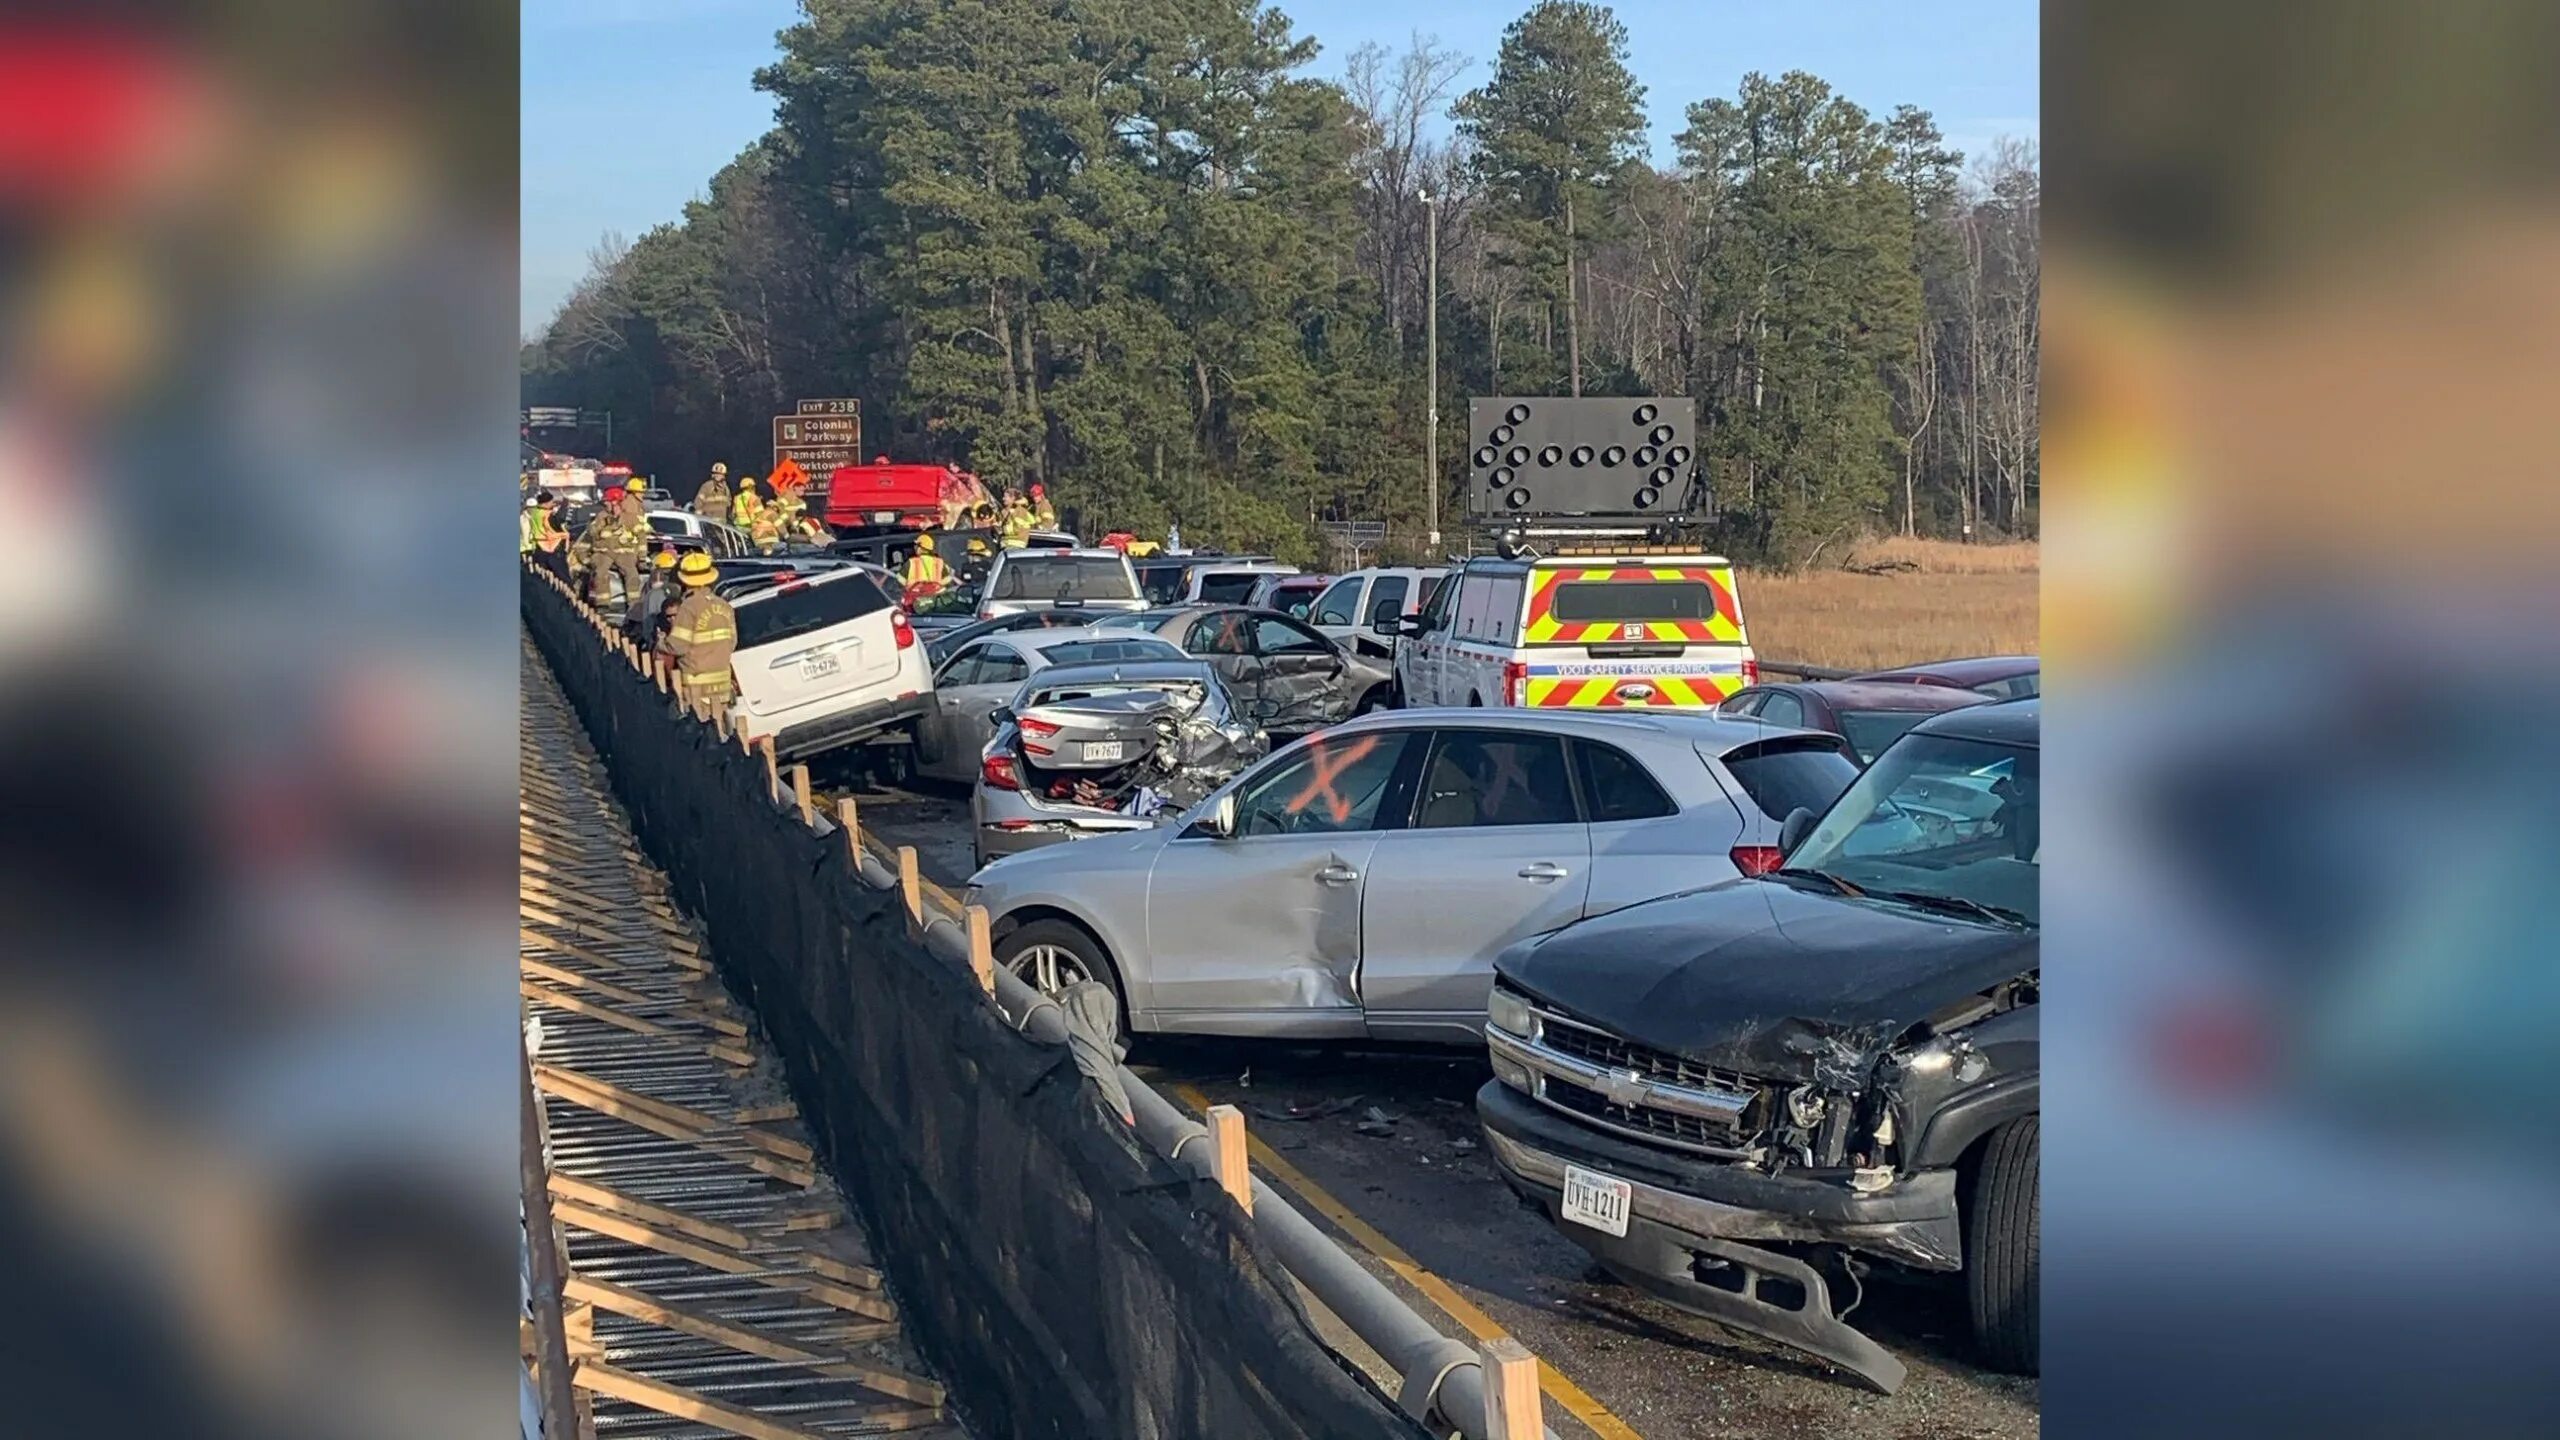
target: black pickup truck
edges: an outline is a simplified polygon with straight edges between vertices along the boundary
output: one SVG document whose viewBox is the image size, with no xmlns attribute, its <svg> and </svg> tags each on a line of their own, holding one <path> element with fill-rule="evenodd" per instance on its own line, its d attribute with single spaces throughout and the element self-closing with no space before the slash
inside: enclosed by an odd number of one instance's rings
<svg viewBox="0 0 2560 1440">
<path fill-rule="evenodd" d="M 2033 1373 L 2038 1363 L 2039 952 L 2039 701 L 2021 700 L 1933 716 L 1887 748 L 1820 820 L 1801 810 L 1788 818 L 1780 869 L 1623 909 L 1518 945 L 1498 958 L 1487 1032 L 1494 1075 L 1477 1097 L 1490 1152 L 1513 1189 L 1621 1278 L 1680 1307 L 1831 1360 L 1889 1394 L 1905 1377 L 1902 1362 L 1842 1321 L 1833 1286 L 1849 1294 L 1874 1263 L 1964 1277 L 1978 1347 L 1995 1367 Z"/>
</svg>

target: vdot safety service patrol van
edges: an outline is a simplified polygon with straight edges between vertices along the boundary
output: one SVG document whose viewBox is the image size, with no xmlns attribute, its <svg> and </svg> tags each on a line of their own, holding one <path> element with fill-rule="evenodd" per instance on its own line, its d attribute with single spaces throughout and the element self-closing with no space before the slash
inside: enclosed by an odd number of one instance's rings
<svg viewBox="0 0 2560 1440">
<path fill-rule="evenodd" d="M 1404 704 L 1600 708 L 1673 706 L 1710 707 L 1759 678 L 1727 560 L 1710 555 L 1618 555 L 1469 560 L 1420 613 L 1400 625 L 1394 668 Z"/>
</svg>

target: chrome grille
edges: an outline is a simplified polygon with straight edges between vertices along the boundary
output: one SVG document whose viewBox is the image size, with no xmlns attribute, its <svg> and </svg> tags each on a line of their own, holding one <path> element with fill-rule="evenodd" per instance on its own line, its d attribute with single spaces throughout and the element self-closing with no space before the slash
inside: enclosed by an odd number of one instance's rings
<svg viewBox="0 0 2560 1440">
<path fill-rule="evenodd" d="M 1611 1069 L 1632 1070 L 1650 1080 L 1696 1088 L 1757 1092 L 1758 1083 L 1738 1073 L 1694 1064 L 1671 1053 L 1629 1041 L 1541 1007 L 1534 1007 L 1542 1020 L 1543 1042 L 1550 1049 Z"/>
<path fill-rule="evenodd" d="M 1543 1085 L 1542 1096 L 1552 1106 L 1624 1131 L 1634 1132 L 1679 1145 L 1716 1150 L 1732 1148 L 1739 1136 L 1706 1120 L 1646 1106 L 1622 1107 L 1570 1081 L 1548 1076 Z"/>
</svg>

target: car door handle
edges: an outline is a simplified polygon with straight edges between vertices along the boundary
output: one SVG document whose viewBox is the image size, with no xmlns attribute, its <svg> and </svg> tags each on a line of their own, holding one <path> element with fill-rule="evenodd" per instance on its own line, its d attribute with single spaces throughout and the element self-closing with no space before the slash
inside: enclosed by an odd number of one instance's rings
<svg viewBox="0 0 2560 1440">
<path fill-rule="evenodd" d="M 1322 883 L 1338 886 L 1356 883 L 1361 877 L 1359 871 L 1338 861 L 1329 864 L 1315 873 L 1315 878 Z"/>
<path fill-rule="evenodd" d="M 1518 877 L 1543 882 L 1566 878 L 1570 872 L 1564 867 L 1550 862 L 1541 861 L 1517 870 Z"/>
</svg>

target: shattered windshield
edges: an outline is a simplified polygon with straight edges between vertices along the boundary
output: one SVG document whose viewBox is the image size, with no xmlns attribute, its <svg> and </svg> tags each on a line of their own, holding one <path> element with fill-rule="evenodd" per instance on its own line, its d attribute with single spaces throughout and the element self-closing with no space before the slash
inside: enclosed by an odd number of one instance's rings
<svg viewBox="0 0 2560 1440">
<path fill-rule="evenodd" d="M 2035 925 L 2039 919 L 2040 759 L 2039 749 L 1934 735 L 1910 735 L 1893 744 L 1846 791 L 1785 862 L 1789 871 L 1821 872 L 1880 900 L 1976 919 Z"/>
</svg>

